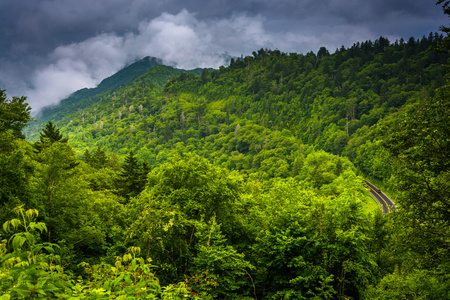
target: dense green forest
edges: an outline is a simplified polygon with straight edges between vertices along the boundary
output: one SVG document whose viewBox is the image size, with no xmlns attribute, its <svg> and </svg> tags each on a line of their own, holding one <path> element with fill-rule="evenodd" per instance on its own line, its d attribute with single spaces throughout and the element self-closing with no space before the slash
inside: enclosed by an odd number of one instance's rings
<svg viewBox="0 0 450 300">
<path fill-rule="evenodd" d="M 0 237 L 0 300 L 49 298 L 72 299 L 450 299 L 449 227 L 450 161 L 450 84 L 448 80 L 449 39 L 441 34 L 431 33 L 420 39 L 411 38 L 392 42 L 382 37 L 338 49 L 333 54 L 323 47 L 316 53 L 300 54 L 261 49 L 246 57 L 232 59 L 228 67 L 186 71 L 163 65 L 156 59 L 147 58 L 128 67 L 104 81 L 97 89 L 79 91 L 56 106 L 44 109 L 34 122 L 25 97 L 7 97 L 6 91 L 0 90 L 0 221 L 4 225 Z M 397 209 L 384 215 L 364 184 L 364 177 L 374 181 L 395 198 Z"/>
<path fill-rule="evenodd" d="M 105 152 L 124 156 L 131 150 L 152 165 L 164 163 L 171 156 L 188 152 L 195 152 L 216 164 L 231 169 L 246 170 L 257 178 L 297 176 L 310 147 L 350 159 L 364 175 L 379 181 L 390 179 L 389 163 L 378 142 L 386 135 L 383 126 L 389 125 L 422 100 L 433 96 L 435 90 L 444 84 L 446 55 L 428 49 L 442 41 L 442 35 L 430 33 L 426 38 L 390 43 L 386 38 L 354 44 L 350 49 L 339 48 L 332 55 L 323 47 L 315 54 L 311 52 L 305 55 L 260 49 L 250 57 L 232 60 L 229 67 L 213 71 L 205 70 L 199 75 L 183 73 L 170 67 L 159 65 L 127 85 L 100 94 L 70 106 L 58 114 L 54 114 L 52 120 L 70 139 L 74 148 L 80 153 L 87 149 L 92 152 L 99 146 Z M 27 130 L 27 134 L 33 142 L 49 119 L 45 118 Z"/>
</svg>

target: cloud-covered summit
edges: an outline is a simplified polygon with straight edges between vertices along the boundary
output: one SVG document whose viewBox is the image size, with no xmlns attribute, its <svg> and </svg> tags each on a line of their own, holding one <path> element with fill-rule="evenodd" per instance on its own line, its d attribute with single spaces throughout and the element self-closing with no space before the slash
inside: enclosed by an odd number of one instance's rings
<svg viewBox="0 0 450 300">
<path fill-rule="evenodd" d="M 342 45 L 350 46 L 355 42 L 385 36 L 392 40 L 402 37 L 427 35 L 431 31 L 437 31 L 440 25 L 446 24 L 446 17 L 433 2 L 418 0 L 375 1 L 335 0 L 316 1 L 308 0 L 282 0 L 274 2 L 267 0 L 213 1 L 145 0 L 115 0 L 103 1 L 81 0 L 2 0 L 0 6 L 0 87 L 7 90 L 8 95 L 26 95 L 35 110 L 45 105 L 54 103 L 81 88 L 94 86 L 126 65 L 145 56 L 157 57 L 180 68 L 217 67 L 224 64 L 223 53 L 235 56 L 250 55 L 252 51 L 262 48 L 278 49 L 282 51 L 304 53 L 318 50 L 322 45 L 332 51 Z"/>
</svg>

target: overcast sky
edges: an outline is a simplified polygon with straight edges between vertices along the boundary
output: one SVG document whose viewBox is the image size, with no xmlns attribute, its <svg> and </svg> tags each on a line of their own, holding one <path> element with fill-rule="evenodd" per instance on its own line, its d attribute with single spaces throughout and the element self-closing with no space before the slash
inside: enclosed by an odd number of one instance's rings
<svg viewBox="0 0 450 300">
<path fill-rule="evenodd" d="M 224 64 L 222 53 L 234 56 L 247 55 L 261 48 L 278 49 L 284 52 L 306 53 L 310 51 L 316 52 L 323 45 L 332 53 L 343 44 L 346 48 L 359 41 L 374 40 L 383 35 L 392 41 L 413 36 L 417 38 L 439 31 L 439 26 L 448 24 L 448 19 L 434 0 L 204 0 L 0 0 L 0 89 L 5 89 L 9 97 L 25 95 L 35 111 L 45 105 L 57 102 L 82 87 L 95 87 L 99 82 L 135 60 L 148 56 L 157 57 L 180 68 L 211 67 L 216 68 Z"/>
</svg>

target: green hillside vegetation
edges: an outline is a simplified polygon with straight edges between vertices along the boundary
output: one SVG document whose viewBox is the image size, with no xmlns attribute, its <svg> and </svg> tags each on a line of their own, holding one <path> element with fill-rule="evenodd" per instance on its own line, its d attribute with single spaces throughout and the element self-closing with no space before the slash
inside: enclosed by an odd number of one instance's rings
<svg viewBox="0 0 450 300">
<path fill-rule="evenodd" d="M 105 79 L 95 88 L 85 88 L 74 93 L 56 105 L 43 108 L 39 113 L 39 119 L 45 122 L 54 118 L 57 114 L 64 115 L 72 109 L 72 106 L 84 100 L 118 87 L 125 85 L 129 83 L 153 67 L 162 64 L 162 61 L 153 57 L 147 57 L 124 68 L 115 74 Z"/>
<path fill-rule="evenodd" d="M 385 38 L 355 44 L 347 50 L 343 47 L 331 55 L 325 47 L 305 55 L 262 49 L 250 56 L 231 60 L 229 67 L 186 71 L 158 64 L 132 80 L 117 77 L 103 90 L 70 99 L 44 112 L 45 117 L 24 130 L 31 118 L 25 97 L 8 99 L 4 90 L 0 91 L 0 221 L 4 225 L 0 237 L 0 299 L 62 298 L 71 299 L 450 299 L 449 223 L 450 161 L 449 145 L 450 85 L 446 80 L 448 52 L 437 51 L 449 40 L 436 33 L 426 37 L 391 43 Z M 384 215 L 365 187 L 363 177 L 376 181 L 394 195 L 398 210 Z"/>
<path fill-rule="evenodd" d="M 152 165 L 163 163 L 175 153 L 195 152 L 217 164 L 230 169 L 246 170 L 254 178 L 263 178 L 297 176 L 308 154 L 307 149 L 321 150 L 350 159 L 364 175 L 379 182 L 390 178 L 390 165 L 379 141 L 385 136 L 384 126 L 394 123 L 404 113 L 428 97 L 433 96 L 434 90 L 444 84 L 446 55 L 428 49 L 442 41 L 442 35 L 431 34 L 419 40 L 397 41 L 392 44 L 385 38 L 356 44 L 349 49 L 340 48 L 332 55 L 323 47 L 315 54 L 311 52 L 305 55 L 289 54 L 261 49 L 252 56 L 232 61 L 229 67 L 216 70 L 197 70 L 201 75 L 189 74 L 161 65 L 154 68 L 128 85 L 84 101 L 62 114 L 55 114 L 53 120 L 71 140 L 76 150 L 81 153 L 86 149 L 92 151 L 99 147 L 106 152 L 124 156 L 131 150 Z M 34 127 L 35 136 L 46 121 Z"/>
</svg>

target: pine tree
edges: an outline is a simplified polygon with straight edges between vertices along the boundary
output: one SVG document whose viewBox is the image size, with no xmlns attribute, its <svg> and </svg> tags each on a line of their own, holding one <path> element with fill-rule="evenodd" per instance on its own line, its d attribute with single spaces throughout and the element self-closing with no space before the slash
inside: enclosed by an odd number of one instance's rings
<svg viewBox="0 0 450 300">
<path fill-rule="evenodd" d="M 103 150 L 99 147 L 98 147 L 91 157 L 89 164 L 93 167 L 97 169 L 100 169 L 106 166 L 109 161 L 109 159 Z"/>
<path fill-rule="evenodd" d="M 140 164 L 137 158 L 131 150 L 129 154 L 125 159 L 125 163 L 122 167 L 122 171 L 118 175 L 116 182 L 116 193 L 125 198 L 127 203 L 129 199 L 138 195 L 144 190 L 146 182 L 146 176 L 150 170 L 149 165 L 145 162 Z"/>
<path fill-rule="evenodd" d="M 35 143 L 34 144 L 34 148 L 38 151 L 36 152 L 41 152 L 44 147 L 52 144 L 56 142 L 66 143 L 68 142 L 68 138 L 63 138 L 63 136 L 59 129 L 50 121 L 46 124 L 46 125 L 44 129 L 40 133 L 40 140 Z"/>
<path fill-rule="evenodd" d="M 59 142 L 65 143 L 68 142 L 68 138 L 63 138 L 63 135 L 61 134 L 59 129 L 50 121 L 46 124 L 46 126 L 42 131 L 40 134 L 40 142 L 42 143 L 47 139 L 50 143 Z"/>
<path fill-rule="evenodd" d="M 88 164 L 90 164 L 92 157 L 88 149 L 86 149 L 83 154 L 83 160 Z"/>
</svg>

